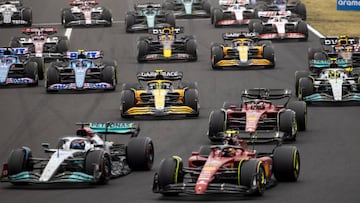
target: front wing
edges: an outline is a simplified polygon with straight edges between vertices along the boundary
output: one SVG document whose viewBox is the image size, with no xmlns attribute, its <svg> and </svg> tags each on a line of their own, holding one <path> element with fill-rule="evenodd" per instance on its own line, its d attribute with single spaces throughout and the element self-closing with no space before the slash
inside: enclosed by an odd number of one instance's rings
<svg viewBox="0 0 360 203">
<path fill-rule="evenodd" d="M 111 22 L 110 22 L 106 20 L 95 20 L 93 19 L 89 21 L 83 20 L 77 20 L 71 21 L 66 24 L 66 26 L 83 26 L 100 25 L 111 25 Z"/>
<path fill-rule="evenodd" d="M 163 108 L 165 109 L 159 110 L 154 107 L 133 107 L 128 109 L 124 114 L 126 115 L 135 116 L 148 115 L 157 116 L 176 115 L 196 115 L 197 113 L 195 110 L 190 107 L 186 106 L 171 106 L 167 107 Z"/>
<path fill-rule="evenodd" d="M 250 19 L 237 20 L 235 19 L 228 19 L 224 20 L 220 20 L 215 23 L 215 26 L 219 27 L 222 26 L 235 26 L 248 25 L 250 21 Z"/>
<path fill-rule="evenodd" d="M 145 61 L 149 62 L 154 61 L 194 61 L 198 58 L 195 56 L 193 56 L 189 54 L 185 53 L 173 53 L 170 57 L 166 57 L 162 54 L 150 54 L 152 53 L 148 54 L 143 57 L 139 58 L 139 61 Z"/>
<path fill-rule="evenodd" d="M 261 66 L 272 66 L 274 65 L 270 60 L 266 59 L 249 59 L 248 61 L 244 61 L 244 62 L 238 59 L 224 59 L 219 61 L 213 66 L 220 67 L 237 67 L 239 68 L 244 67 Z"/>
<path fill-rule="evenodd" d="M 84 83 L 82 87 L 77 87 L 75 83 L 69 83 L 63 84 L 61 83 L 53 84 L 48 87 L 47 86 L 47 90 L 79 90 L 94 89 L 92 90 L 101 89 L 114 89 L 114 86 L 111 84 L 103 82 L 99 82 L 101 83 Z"/>
<path fill-rule="evenodd" d="M 287 39 L 302 39 L 306 40 L 307 38 L 307 36 L 301 33 L 295 32 L 291 32 L 287 33 L 267 33 L 261 34 L 259 35 L 259 39 L 276 39 L 280 40 Z"/>
<path fill-rule="evenodd" d="M 343 95 L 341 100 L 335 100 L 333 96 L 325 93 L 317 93 L 310 95 L 303 98 L 304 101 L 307 102 L 360 102 L 360 93 L 351 93 L 344 95 Z"/>
</svg>

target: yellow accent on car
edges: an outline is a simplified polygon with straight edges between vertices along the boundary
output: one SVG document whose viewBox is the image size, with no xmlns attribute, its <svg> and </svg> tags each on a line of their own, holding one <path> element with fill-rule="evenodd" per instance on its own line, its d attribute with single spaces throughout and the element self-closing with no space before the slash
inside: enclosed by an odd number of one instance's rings
<svg viewBox="0 0 360 203">
<path fill-rule="evenodd" d="M 171 57 L 172 53 L 171 47 L 170 49 L 164 49 L 163 52 L 164 57 L 168 58 Z"/>
</svg>

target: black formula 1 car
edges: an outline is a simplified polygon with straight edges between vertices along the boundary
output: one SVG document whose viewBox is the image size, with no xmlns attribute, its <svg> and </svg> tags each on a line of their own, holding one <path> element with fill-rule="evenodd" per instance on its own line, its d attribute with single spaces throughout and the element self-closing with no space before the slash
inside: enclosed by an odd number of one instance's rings
<svg viewBox="0 0 360 203">
<path fill-rule="evenodd" d="M 134 10 L 126 13 L 125 22 L 126 32 L 148 32 L 149 28 L 169 26 L 173 27 L 176 25 L 175 20 L 175 16 L 173 11 L 165 10 L 161 8 L 161 4 L 151 3 L 144 4 L 134 4 Z"/>
<path fill-rule="evenodd" d="M 4 0 L 0 1 L 0 25 L 4 25 L 8 26 L 13 25 L 20 25 L 31 26 L 32 24 L 32 9 L 27 7 L 23 6 L 21 1 L 13 1 Z"/>
<path fill-rule="evenodd" d="M 139 72 L 137 76 L 139 83 L 124 84 L 121 96 L 121 103 L 120 105 L 121 117 L 126 118 L 137 116 L 155 116 L 178 115 L 184 115 L 190 117 L 198 117 L 200 109 L 198 88 L 196 82 L 191 83 L 189 82 L 181 82 L 183 76 L 182 72 L 176 71 L 169 71 L 158 70 L 150 72 Z"/>
<path fill-rule="evenodd" d="M 271 41 L 263 40 L 258 41 L 257 33 L 242 33 L 230 32 L 222 34 L 225 41 L 231 41 L 231 44 L 223 43 L 213 43 L 211 46 L 211 63 L 213 69 L 232 68 L 264 67 L 273 68 L 275 67 L 275 56 Z"/>
<path fill-rule="evenodd" d="M 186 18 L 206 18 L 210 17 L 211 4 L 209 0 L 166 0 L 162 7 L 167 10 L 172 10 L 177 19 Z"/>
<path fill-rule="evenodd" d="M 51 67 L 47 68 L 45 86 L 47 92 L 56 92 L 60 90 L 75 90 L 96 89 L 109 90 L 114 91 L 116 87 L 117 81 L 117 61 L 112 61 L 102 60 L 103 56 L 102 51 L 88 51 L 80 50 L 77 52 L 67 52 L 62 61 L 58 61 L 51 63 Z"/>
<path fill-rule="evenodd" d="M 293 182 L 297 181 L 300 174 L 300 154 L 298 149 L 294 146 L 290 146 L 276 145 L 271 151 L 265 150 L 260 151 L 256 148 L 250 146 L 247 142 L 235 137 L 237 134 L 231 134 L 230 140 L 223 145 L 201 146 L 199 150 L 192 152 L 191 157 L 187 160 L 188 166 L 184 166 L 183 160 L 178 156 L 174 156 L 161 160 L 158 172 L 154 174 L 153 189 L 153 193 L 159 193 L 165 196 L 174 196 L 183 193 L 199 195 L 215 194 L 222 195 L 240 195 L 238 194 L 261 196 L 267 188 L 274 186 L 277 181 L 282 182 Z"/>
<path fill-rule="evenodd" d="M 29 52 L 31 57 L 34 57 L 39 67 L 38 68 L 39 79 L 41 80 L 44 78 L 45 62 L 49 62 L 58 59 L 62 58 L 63 54 L 68 51 L 69 43 L 69 39 L 65 36 L 50 36 L 57 33 L 57 28 L 53 27 L 39 27 L 37 28 L 23 28 L 22 31 L 25 34 L 30 36 L 28 37 L 13 37 L 10 42 L 10 47 L 28 47 Z"/>
<path fill-rule="evenodd" d="M 111 10 L 100 5 L 98 0 L 73 0 L 69 2 L 71 8 L 66 8 L 62 9 L 61 14 L 61 22 L 65 28 L 68 27 L 77 26 L 81 25 L 82 26 L 103 25 L 107 27 L 112 26 L 112 19 L 113 21 Z"/>
<path fill-rule="evenodd" d="M 0 179 L 1 182 L 9 182 L 15 185 L 64 183 L 73 184 L 81 183 L 100 184 L 107 184 L 111 178 L 123 176 L 128 174 L 133 170 L 151 170 L 154 159 L 154 147 L 152 141 L 149 137 L 137 137 L 139 130 L 139 126 L 133 123 L 106 122 L 108 123 L 95 123 L 81 124 L 81 128 L 76 131 L 76 135 L 63 137 L 59 139 L 58 145 L 54 148 L 49 148 L 49 143 L 42 143 L 45 153 L 51 156 L 43 158 L 33 157 L 31 149 L 27 147 L 13 150 L 10 154 L 7 163 L 4 163 Z M 126 144 L 107 140 L 108 136 L 130 134 L 132 139 Z"/>
<path fill-rule="evenodd" d="M 195 37 L 191 35 L 183 36 L 179 37 L 177 34 L 181 33 L 183 30 L 183 28 L 177 27 L 165 27 L 163 28 L 155 28 L 150 30 L 152 34 L 157 36 L 155 38 L 151 36 L 147 37 L 140 37 L 138 44 L 138 53 L 137 58 L 138 62 L 163 61 L 197 61 L 197 49 Z"/>
<path fill-rule="evenodd" d="M 38 67 L 37 63 L 32 59 L 34 58 L 29 57 L 28 48 L 24 47 L 13 48 L 9 47 L 0 48 L 0 86 L 7 85 L 17 85 L 38 86 L 38 71 L 37 67 Z"/>
<path fill-rule="evenodd" d="M 307 114 L 307 107 L 305 102 L 301 101 L 290 101 L 291 95 L 291 91 L 286 89 L 274 89 L 256 88 L 252 89 L 244 89 L 240 101 L 228 101 L 224 102 L 223 106 L 220 110 L 212 111 L 210 115 L 209 122 L 208 138 L 215 143 L 223 138 L 220 133 L 229 130 L 235 130 L 244 135 L 250 135 L 250 137 L 258 137 L 259 140 L 273 140 L 274 134 L 278 135 L 283 134 L 282 137 L 286 140 L 295 140 L 298 131 L 302 131 L 306 130 Z"/>
<path fill-rule="evenodd" d="M 320 39 L 320 43 L 321 47 L 319 48 L 308 48 L 308 59 L 309 67 L 310 71 L 315 72 L 313 73 L 320 72 L 324 68 L 328 68 L 333 65 L 337 67 L 346 68 L 355 68 L 360 67 L 360 44 L 359 37 L 352 37 L 345 35 L 339 36 L 328 36 Z"/>
</svg>

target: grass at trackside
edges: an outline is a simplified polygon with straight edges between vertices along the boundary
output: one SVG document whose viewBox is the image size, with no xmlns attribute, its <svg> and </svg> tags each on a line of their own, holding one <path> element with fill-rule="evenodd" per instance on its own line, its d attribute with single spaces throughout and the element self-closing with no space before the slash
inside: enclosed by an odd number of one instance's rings
<svg viewBox="0 0 360 203">
<path fill-rule="evenodd" d="M 360 37 L 360 11 L 340 11 L 336 10 L 336 0 L 300 0 L 306 5 L 307 13 L 307 22 L 321 33 L 324 35 L 332 36 L 336 36 L 344 34 L 351 36 L 356 36 Z"/>
</svg>

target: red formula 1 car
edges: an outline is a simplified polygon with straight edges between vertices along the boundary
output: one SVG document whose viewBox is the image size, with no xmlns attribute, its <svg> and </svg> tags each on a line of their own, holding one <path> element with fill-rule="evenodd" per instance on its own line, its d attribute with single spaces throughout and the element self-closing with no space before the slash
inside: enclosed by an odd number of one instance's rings
<svg viewBox="0 0 360 203">
<path fill-rule="evenodd" d="M 297 131 L 302 131 L 306 129 L 307 106 L 305 102 L 301 101 L 290 101 L 291 91 L 284 89 L 275 89 L 256 88 L 244 90 L 241 97 L 241 101 L 235 102 L 225 102 L 222 109 L 210 112 L 208 136 L 210 140 L 214 142 L 221 141 L 222 137 L 217 136 L 219 132 L 223 132 L 230 129 L 235 130 L 248 135 L 258 137 L 259 140 L 263 139 L 265 141 L 273 137 L 274 133 L 288 140 L 295 140 L 296 138 Z"/>
<path fill-rule="evenodd" d="M 274 185 L 277 182 L 272 178 L 273 174 L 277 181 L 289 181 L 287 182 L 297 181 L 300 171 L 300 155 L 298 149 L 293 146 L 276 146 L 271 153 L 259 153 L 255 150 L 248 149 L 246 142 L 237 139 L 235 134 L 232 134 L 232 140 L 237 142 L 222 145 L 202 146 L 198 152 L 192 152 L 192 156 L 188 159 L 188 167 L 184 167 L 181 157 L 175 156 L 171 157 L 161 161 L 159 171 L 154 175 L 153 192 L 162 194 L 165 196 L 175 195 L 179 193 L 200 194 L 212 193 L 223 194 L 227 193 L 236 194 L 248 194 L 261 195 L 264 191 L 264 189 Z"/>
</svg>

